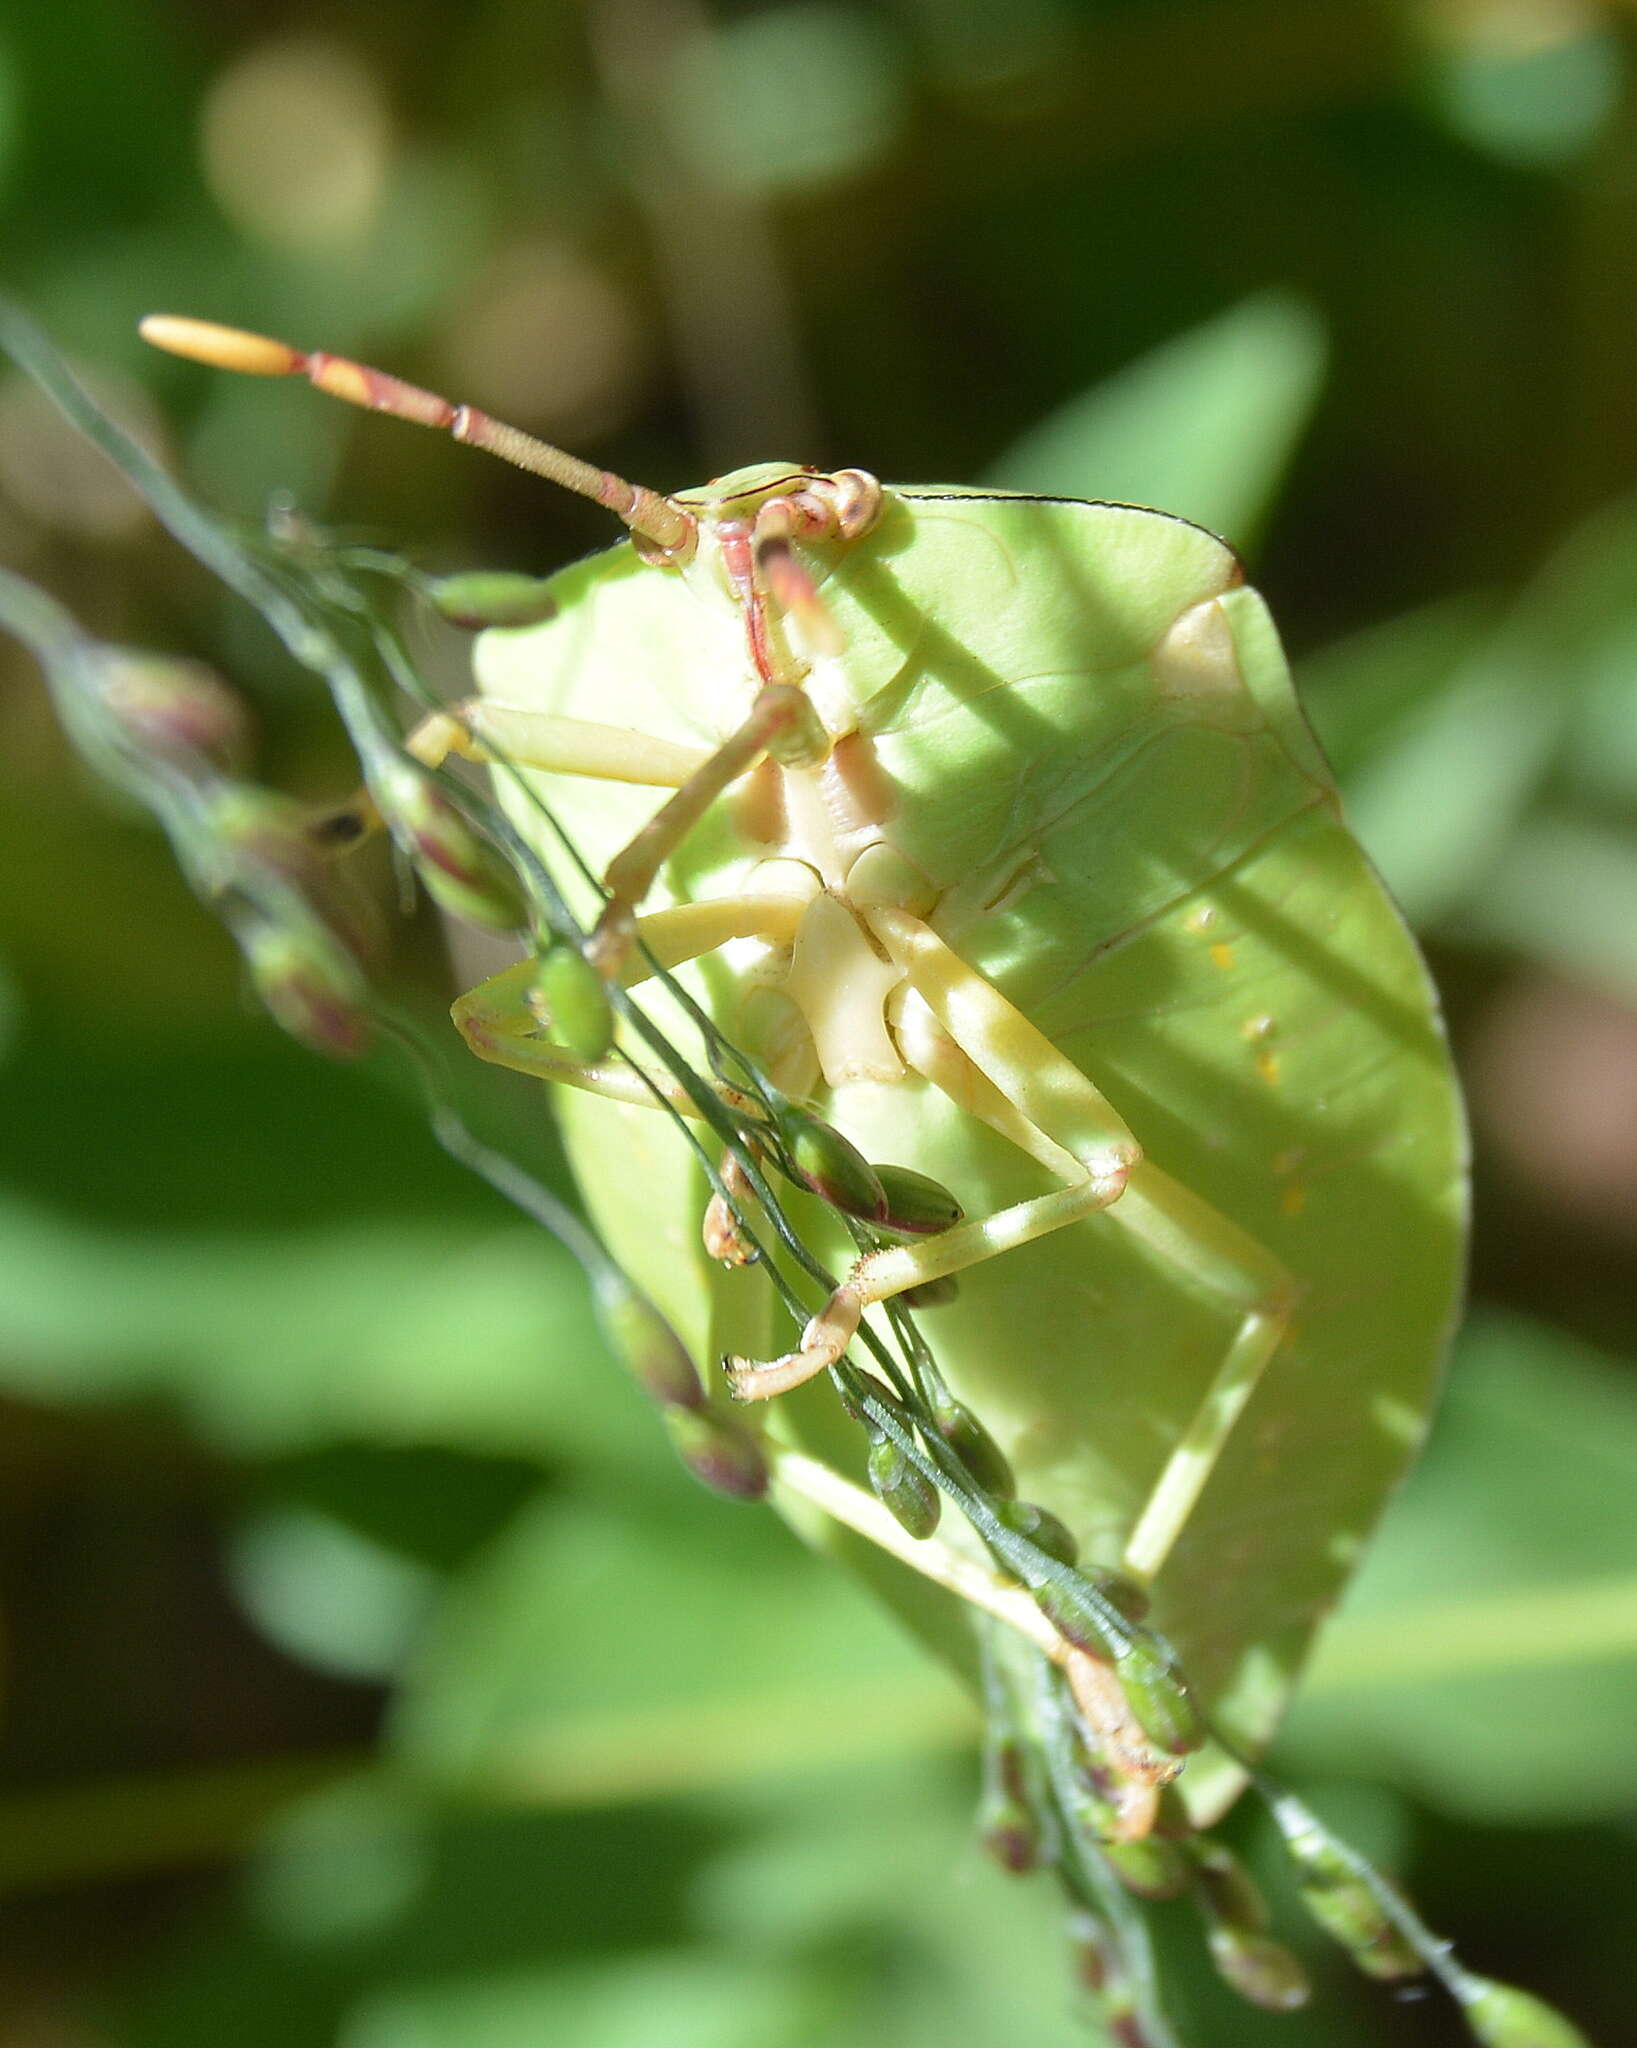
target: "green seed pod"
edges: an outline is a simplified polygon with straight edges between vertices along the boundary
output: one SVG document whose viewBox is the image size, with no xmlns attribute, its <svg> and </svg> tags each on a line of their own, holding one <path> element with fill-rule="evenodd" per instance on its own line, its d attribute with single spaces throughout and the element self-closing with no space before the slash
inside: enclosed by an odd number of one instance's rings
<svg viewBox="0 0 1637 2048">
<path fill-rule="evenodd" d="M 1148 1614 L 1151 1603 L 1146 1590 L 1135 1581 L 1117 1572 L 1099 1569 L 1090 1574 L 1104 1597 L 1128 1620 L 1141 1623 Z"/>
<path fill-rule="evenodd" d="M 143 751 L 180 766 L 205 764 L 223 774 L 241 769 L 250 754 L 250 722 L 244 704 L 215 671 L 202 663 L 134 651 L 114 651 L 101 669 L 100 702 L 127 741 Z"/>
<path fill-rule="evenodd" d="M 1080 1766 L 1071 1780 L 1058 1787 L 1062 1817 L 1067 1828 L 1085 1844 L 1099 1852 L 1120 1838 L 1120 1812 L 1108 1790 L 1113 1780 L 1082 1751 Z"/>
<path fill-rule="evenodd" d="M 1023 1874 L 1037 1867 L 1041 1843 L 1039 1824 L 1027 1798 L 1022 1749 L 1016 1738 L 1009 1737 L 985 1742 L 983 1788 L 978 1811 L 979 1842 L 995 1862 L 1012 1874 Z"/>
<path fill-rule="evenodd" d="M 930 1409 L 937 1433 L 959 1457 L 980 1490 L 994 1498 L 1009 1498 L 1015 1491 L 1015 1481 L 1008 1461 L 993 1437 L 967 1406 L 954 1399 L 939 1385 L 930 1390 Z"/>
<path fill-rule="evenodd" d="M 1398 1982 L 1424 1975 L 1429 1965 L 1394 1924 L 1382 1912 L 1365 1887 L 1356 1884 L 1345 1888 L 1301 1887 L 1301 1895 L 1311 1917 L 1345 1950 L 1358 1968 L 1367 1975 L 1384 1982 Z"/>
<path fill-rule="evenodd" d="M 1305 1970 L 1292 1950 L 1262 1934 L 1248 1932 L 1220 1923 L 1212 1927 L 1207 1938 L 1210 1954 L 1221 1978 L 1246 2001 L 1268 2011 L 1281 2012 L 1298 2009 L 1308 2001 L 1311 1989 Z"/>
<path fill-rule="evenodd" d="M 779 1118 L 779 1131 L 799 1180 L 838 1210 L 868 1223 L 881 1224 L 886 1217 L 886 1197 L 880 1181 L 864 1155 L 834 1128 L 798 1110 L 787 1108 Z"/>
<path fill-rule="evenodd" d="M 317 928 L 293 930 L 268 925 L 255 928 L 242 942 L 250 977 L 263 1003 L 282 1028 L 309 1048 L 332 1057 L 347 1058 L 360 1054 L 368 1044 L 373 1031 L 365 1005 L 365 987 L 354 960 L 329 934 Z"/>
<path fill-rule="evenodd" d="M 705 1407 L 708 1397 L 693 1362 L 677 1334 L 651 1301 L 611 1269 L 597 1281 L 595 1304 L 602 1331 L 646 1394 L 662 1407 L 695 1410 Z"/>
<path fill-rule="evenodd" d="M 1428 1967 L 1425 1961 L 1381 1911 L 1366 1887 L 1355 1883 L 1336 1887 L 1301 1885 L 1301 1896 L 1310 1915 L 1348 1954 L 1361 1971 L 1382 1981 L 1399 1981 L 1422 1975 Z"/>
<path fill-rule="evenodd" d="M 535 985 L 553 1031 L 562 1044 L 582 1059 L 595 1062 L 608 1054 L 616 1025 L 606 983 L 576 945 L 561 943 L 550 946 L 539 961 Z"/>
<path fill-rule="evenodd" d="M 1061 1563 L 1072 1566 L 1076 1560 L 1078 1547 L 1074 1536 L 1056 1516 L 1034 1503 L 1019 1500 L 999 1499 L 992 1503 L 995 1514 L 1006 1526 Z"/>
<path fill-rule="evenodd" d="M 1213 1922 L 1250 1935 L 1266 1932 L 1270 1915 L 1263 1895 L 1240 1858 L 1222 1844 L 1196 1835 L 1185 1846 L 1195 1866 L 1201 1905 Z"/>
<path fill-rule="evenodd" d="M 893 1439 L 881 1433 L 870 1445 L 867 1462 L 868 1477 L 873 1491 L 898 1522 L 912 1536 L 920 1540 L 932 1535 L 940 1519 L 941 1503 L 937 1489 Z"/>
<path fill-rule="evenodd" d="M 1192 1698 L 1178 1675 L 1141 1642 L 1131 1641 L 1115 1656 L 1115 1667 L 1131 1713 L 1150 1739 L 1167 1754 L 1178 1755 L 1200 1748 L 1205 1738 L 1205 1728 Z"/>
<path fill-rule="evenodd" d="M 474 632 L 491 627 L 521 627 L 542 623 L 555 615 L 557 608 L 550 581 L 515 572 L 470 570 L 427 581 L 423 589 L 434 609 L 449 622 Z"/>
<path fill-rule="evenodd" d="M 1107 1615 L 1094 1583 L 1075 1572 L 1062 1577 L 1043 1581 L 1030 1588 L 1038 1609 L 1065 1640 L 1096 1660 L 1109 1663 L 1129 1640 L 1122 1634 L 1115 1635 L 1115 1624 Z"/>
<path fill-rule="evenodd" d="M 1468 2025 L 1481 2048 L 1592 2048 L 1585 2035 L 1552 2007 L 1527 1992 L 1494 1980 L 1466 1975 L 1456 1991 Z"/>
<path fill-rule="evenodd" d="M 886 1196 L 887 1211 L 882 1228 L 907 1236 L 932 1235 L 946 1230 L 962 1219 L 965 1211 L 953 1195 L 938 1180 L 902 1166 L 873 1163 L 873 1169 Z"/>
<path fill-rule="evenodd" d="M 1180 1843 L 1152 1835 L 1137 1841 L 1101 1841 L 1100 1853 L 1128 1892 L 1150 1900 L 1169 1900 L 1183 1895 L 1194 1884 L 1194 1865 Z"/>
<path fill-rule="evenodd" d="M 255 785 L 230 782 L 211 794 L 206 814 L 212 839 L 231 856 L 234 870 L 228 884 L 254 889 L 253 869 L 260 869 L 309 894 L 323 887 L 328 866 L 312 838 L 310 814 L 291 799 Z"/>
<path fill-rule="evenodd" d="M 1172 1782 L 1163 1787 L 1159 1795 L 1154 1822 L 1154 1832 L 1170 1839 L 1191 1843 L 1199 1840 L 1194 1823 L 1178 1791 L 1176 1783 Z"/>
<path fill-rule="evenodd" d="M 1429 1967 L 1386 1912 L 1377 1891 L 1356 1862 L 1327 1837 L 1296 1801 L 1276 1800 L 1271 1810 L 1282 1835 L 1303 1903 L 1310 1914 L 1366 1974 L 1388 1982 L 1422 1975 Z"/>
<path fill-rule="evenodd" d="M 978 1833 L 980 1846 L 999 1867 L 1013 1875 L 1026 1875 L 1038 1867 L 1040 1855 L 1040 1833 L 1033 1816 L 1021 1803 L 997 1797 L 985 1799 L 979 1808 Z"/>
<path fill-rule="evenodd" d="M 206 885 L 216 896 L 255 905 L 260 929 L 284 929 L 294 912 L 288 898 L 298 896 L 331 938 L 357 960 L 366 963 L 377 950 L 378 934 L 371 906 L 328 859 L 314 835 L 312 814 L 307 808 L 275 792 L 250 784 L 226 783 L 209 793 L 204 815 L 214 860 Z"/>
<path fill-rule="evenodd" d="M 746 1431 L 710 1410 L 675 1406 L 664 1409 L 665 1427 L 682 1462 L 710 1489 L 730 1499 L 752 1501 L 765 1497 L 770 1475 L 760 1447 Z"/>
<path fill-rule="evenodd" d="M 1097 2015 L 1114 2048 L 1151 2048 L 1153 2037 L 1144 2026 L 1128 1978 L 1126 1965 L 1112 1928 L 1089 1911 L 1078 1907 L 1068 1917 L 1067 1928 L 1072 1966 L 1079 1984 L 1095 1998 Z"/>
<path fill-rule="evenodd" d="M 370 791 L 383 820 L 409 852 L 430 895 L 442 908 L 467 922 L 509 932 L 529 921 L 525 899 L 514 874 L 498 853 L 476 834 L 458 809 L 427 775 L 406 761 L 394 760 L 377 765 L 370 777 Z"/>
<path fill-rule="evenodd" d="M 1075 1977 L 1084 1989 L 1095 1994 L 1105 1991 L 1118 1976 L 1118 1959 L 1110 1931 L 1102 1920 L 1086 1909 L 1074 1909 L 1068 1916 L 1066 1927 Z"/>
</svg>

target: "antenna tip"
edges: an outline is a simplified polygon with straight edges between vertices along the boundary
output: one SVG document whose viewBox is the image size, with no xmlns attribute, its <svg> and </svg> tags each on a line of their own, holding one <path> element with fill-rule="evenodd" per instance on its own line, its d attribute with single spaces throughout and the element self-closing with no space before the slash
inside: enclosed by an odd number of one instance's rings
<svg viewBox="0 0 1637 2048">
<path fill-rule="evenodd" d="M 167 352 L 218 368 L 259 376 L 281 376 L 303 372 L 308 360 L 303 353 L 282 342 L 242 330 L 182 316 L 152 314 L 141 320 L 138 330 L 144 340 Z"/>
</svg>

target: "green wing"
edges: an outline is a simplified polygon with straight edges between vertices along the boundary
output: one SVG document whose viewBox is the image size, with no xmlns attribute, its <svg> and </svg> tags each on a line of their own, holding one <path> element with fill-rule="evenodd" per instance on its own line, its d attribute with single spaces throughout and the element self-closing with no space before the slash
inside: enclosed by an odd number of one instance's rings
<svg viewBox="0 0 1637 2048">
<path fill-rule="evenodd" d="M 1464 1219 L 1465 1134 L 1432 989 L 1414 943 L 1338 813 L 1334 785 L 1299 710 L 1268 614 L 1222 542 L 1183 521 L 1132 508 L 938 490 L 903 492 L 872 536 L 828 560 L 826 594 L 848 639 L 841 667 L 889 814 L 884 833 L 938 884 L 937 928 L 1096 1081 L 1159 1164 L 1264 1242 L 1302 1289 L 1295 1327 L 1239 1424 L 1156 1588 L 1156 1617 L 1227 1729 L 1255 1750 L 1276 1724 L 1316 1622 L 1333 1602 L 1424 1430 L 1459 1289 Z M 924 1321 L 940 1363 L 1009 1449 L 1022 1488 L 1070 1522 L 1090 1559 L 1112 1561 L 1227 1343 L 1227 1319 L 1125 1233 L 1095 1218 L 963 1274 L 959 1302 Z M 751 686 L 737 622 L 619 549 L 564 576 L 561 618 L 529 633 L 485 636 L 480 674 L 491 694 L 699 742 L 726 733 L 743 713 Z M 588 1199 L 613 1248 L 704 1351 L 767 1349 L 772 1297 L 750 1274 L 717 1275 L 689 1239 L 702 1192 L 660 1121 L 577 1097 L 562 1107 Z M 947 1181 L 974 1215 L 1041 1191 L 1041 1170 L 921 1083 L 842 1088 L 828 1109 L 871 1156 L 911 1163 Z M 552 797 L 590 859 L 603 862 L 654 807 L 654 793 L 552 780 Z M 673 898 L 731 888 L 753 858 L 725 804 L 695 832 L 666 879 Z M 946 1651 L 962 1639 L 941 1595 L 875 1557 L 869 1575 Z M 823 1389 L 781 1402 L 774 1425 L 849 1456 Z M 1199 1812 L 1231 1794 L 1231 1774 L 1195 1764 L 1184 1781 Z M 698 982 L 731 1031 L 733 978 L 717 963 Z M 655 1199 L 680 1214 L 656 1233 Z"/>
</svg>

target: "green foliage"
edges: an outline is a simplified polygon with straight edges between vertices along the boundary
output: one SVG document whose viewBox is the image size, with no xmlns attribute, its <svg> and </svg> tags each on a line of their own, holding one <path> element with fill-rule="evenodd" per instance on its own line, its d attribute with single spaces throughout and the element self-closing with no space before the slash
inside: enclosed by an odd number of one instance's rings
<svg viewBox="0 0 1637 2048">
<path fill-rule="evenodd" d="M 1169 0 L 1159 6 L 1029 6 L 1002 43 L 983 7 L 753 9 L 709 91 L 629 6 L 593 55 L 566 14 L 519 34 L 516 9 L 477 9 L 454 50 L 401 9 L 318 49 L 360 60 L 363 199 L 322 238 L 199 165 L 206 90 L 239 153 L 256 126 L 219 95 L 304 23 L 258 14 L 198 50 L 181 15 L 128 4 L 15 11 L 0 33 L 0 174 L 12 282 L 86 360 L 115 369 L 119 410 L 173 418 L 176 452 L 207 497 L 259 520 L 273 491 L 381 534 L 424 536 L 437 565 L 546 570 L 604 538 L 594 519 L 411 436 L 374 435 L 301 392 L 219 387 L 137 356 L 131 323 L 160 300 L 391 358 L 664 483 L 767 453 L 1161 501 L 1267 543 L 1256 570 L 1304 649 L 1313 719 L 1344 770 L 1351 818 L 1432 942 L 1474 1084 L 1483 1195 L 1473 1317 L 1437 1439 L 1319 1657 L 1282 1761 L 1357 1833 L 1347 1780 L 1382 1774 L 1369 1843 L 1486 1969 L 1554 1996 L 1608 2043 L 1630 2031 L 1630 1748 L 1637 1623 L 1629 1561 L 1634 1444 L 1631 1101 L 1621 1064 L 1570 1028 L 1541 1038 L 1522 1083 L 1497 1048 L 1516 1006 L 1567 988 L 1618 1031 L 1636 1000 L 1631 477 L 1629 27 L 1613 9 L 1542 9 L 1538 51 L 1451 42 L 1487 10 Z M 0 777 L 0 920 L 9 1025 L 0 1083 L 0 1366 L 9 1484 L 6 1886 L 41 1891 L 5 1988 L 48 2022 L 127 2043 L 645 2042 L 1081 2041 L 1043 1888 L 989 1871 L 969 1844 L 968 1711 L 844 1580 L 814 1570 L 770 1521 L 693 1488 L 601 1335 L 573 1262 L 437 1156 L 389 1058 L 343 1073 L 294 1056 L 244 1004 L 231 949 L 195 910 L 141 824 L 90 791 L 38 715 L 34 671 L 7 665 Z M 70 459 L 6 385 L 0 553 L 109 640 L 204 657 L 256 700 L 268 780 L 326 802 L 351 786 L 345 754 L 283 656 Z M 1201 2038 L 1337 2045 L 1447 2038 L 1425 2006 L 1387 2006 L 1313 1947 L 1318 2014 L 1262 2021 L 1189 1972 L 1193 1927 L 1161 1951 Z M 824 68 L 826 121 L 781 158 L 789 102 L 737 136 L 769 213 L 672 142 L 796 49 Z M 396 964 L 432 1018 L 449 974 L 427 922 Z M 245 1850 L 245 1875 L 200 1906 L 158 1875 Z M 501 1119 L 554 1162 L 525 1090 Z M 1248 1822 L 1242 1844 L 1279 1907 L 1277 1866 Z M 1325 334 L 1332 364 L 1311 442 L 1290 458 L 1315 399 Z M 384 1750 L 364 1743 L 383 1685 L 393 1696 Z M 654 115 L 655 77 L 695 120 Z"/>
</svg>

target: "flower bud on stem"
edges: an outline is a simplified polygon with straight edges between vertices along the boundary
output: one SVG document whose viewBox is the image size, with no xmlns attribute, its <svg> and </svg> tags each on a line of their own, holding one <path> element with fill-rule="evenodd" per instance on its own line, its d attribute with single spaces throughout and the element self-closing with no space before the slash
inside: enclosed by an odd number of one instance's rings
<svg viewBox="0 0 1637 2048">
<path fill-rule="evenodd" d="M 556 615 L 557 607 L 550 580 L 507 571 L 465 571 L 426 581 L 423 587 L 432 607 L 448 622 L 473 632 L 493 628 L 516 628 L 538 624 Z"/>
<path fill-rule="evenodd" d="M 1490 1979 L 1478 1977 L 1462 1972 L 1456 1994 L 1468 2026 L 1482 2048 L 1592 2048 L 1585 2035 L 1556 2010 L 1524 1990 Z"/>
<path fill-rule="evenodd" d="M 729 1499 L 756 1502 L 765 1496 L 769 1482 L 768 1465 L 757 1442 L 742 1427 L 708 1409 L 665 1408 L 664 1423 L 681 1460 L 706 1486 Z"/>
<path fill-rule="evenodd" d="M 362 978 L 352 957 L 327 933 L 315 926 L 305 930 L 256 924 L 240 940 L 256 992 L 281 1027 L 311 1049 L 331 1057 L 351 1058 L 365 1051 L 372 1034 Z"/>
<path fill-rule="evenodd" d="M 184 770 L 201 766 L 226 776 L 244 768 L 250 752 L 250 722 L 241 698 L 206 664 L 134 650 L 110 649 L 100 668 L 99 705 L 128 744 Z"/>
<path fill-rule="evenodd" d="M 527 901 L 510 867 L 494 849 L 476 833 L 453 802 L 423 770 L 406 760 L 390 758 L 374 763 L 369 772 L 370 793 L 381 818 L 412 859 L 430 895 L 446 912 L 480 926 L 508 932 L 528 922 Z"/>
<path fill-rule="evenodd" d="M 611 1265 L 597 1277 L 594 1297 L 598 1318 L 606 1338 L 649 1398 L 664 1408 L 704 1409 L 708 1395 L 691 1358 L 674 1329 L 652 1302 Z"/>
<path fill-rule="evenodd" d="M 787 1104 L 779 1112 L 775 1125 L 798 1181 L 843 1213 L 877 1226 L 887 1221 L 887 1199 L 880 1180 L 859 1149 L 833 1127 Z"/>
</svg>

